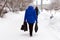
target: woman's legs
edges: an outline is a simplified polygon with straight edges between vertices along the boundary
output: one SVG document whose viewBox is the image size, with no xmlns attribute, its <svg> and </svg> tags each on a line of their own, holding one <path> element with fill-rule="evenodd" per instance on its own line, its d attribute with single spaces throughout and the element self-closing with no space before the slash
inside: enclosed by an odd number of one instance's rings
<svg viewBox="0 0 60 40">
<path fill-rule="evenodd" d="M 32 36 L 33 30 L 33 24 L 29 24 L 29 28 L 30 36 Z"/>
</svg>

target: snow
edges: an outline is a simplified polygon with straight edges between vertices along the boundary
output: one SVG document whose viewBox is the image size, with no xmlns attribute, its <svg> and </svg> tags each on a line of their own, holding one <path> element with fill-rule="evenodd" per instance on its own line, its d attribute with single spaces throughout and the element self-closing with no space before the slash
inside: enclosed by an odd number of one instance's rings
<svg viewBox="0 0 60 40">
<path fill-rule="evenodd" d="M 4 18 L 0 18 L 0 40 L 60 40 L 60 12 L 56 12 L 56 15 L 55 13 L 54 18 L 50 19 L 50 15 L 52 15 L 50 13 L 44 10 L 42 10 L 44 11 L 40 13 L 38 17 L 38 25 L 39 29 L 37 33 L 36 34 L 33 29 L 33 35 L 31 38 L 29 35 L 29 31 L 25 32 L 21 30 L 20 31 L 21 26 L 23 23 L 24 19 L 25 11 L 24 11 L 20 12 L 22 11 L 14 12 L 8 12 L 8 13 L 4 15 Z M 53 12 L 54 14 L 54 11 Z"/>
<path fill-rule="evenodd" d="M 21 26 L 23 23 L 24 19 L 25 11 L 9 12 L 4 15 L 4 18 L 0 18 L 0 40 L 60 40 L 60 12 L 58 10 L 55 15 L 55 11 L 53 9 L 51 13 L 49 11 L 43 10 L 44 11 L 40 13 L 38 17 L 38 26 L 39 28 L 37 33 L 34 32 L 34 28 L 33 31 L 33 36 L 31 38 L 29 35 L 29 30 L 26 32 L 25 32 L 21 30 L 20 31 Z M 43 3 L 44 4 L 50 4 L 51 3 L 50 0 L 46 1 L 48 0 L 44 0 Z M 42 4 L 40 2 L 42 1 L 38 0 L 38 5 Z M 52 13 L 54 17 L 51 19 L 50 18 L 50 17 Z M 36 0 L 32 3 L 34 3 L 36 6 Z M 7 8 L 6 7 L 6 9 L 7 9 Z M 28 28 L 29 28 L 29 27 L 28 26 Z"/>
</svg>

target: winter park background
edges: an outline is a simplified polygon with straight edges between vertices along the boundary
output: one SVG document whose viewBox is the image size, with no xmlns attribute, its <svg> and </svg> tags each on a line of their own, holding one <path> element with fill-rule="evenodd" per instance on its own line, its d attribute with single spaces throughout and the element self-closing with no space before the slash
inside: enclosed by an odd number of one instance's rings
<svg viewBox="0 0 60 40">
<path fill-rule="evenodd" d="M 38 17 L 38 27 L 39 27 L 39 29 L 38 32 L 36 33 L 33 31 L 33 37 L 31 37 L 29 36 L 29 31 L 25 32 L 20 30 L 22 24 L 23 24 L 23 21 L 24 21 L 25 9 L 28 4 L 27 3 L 33 3 L 34 4 L 34 7 L 36 5 L 36 0 L 35 0 L 33 2 L 31 1 L 31 2 L 27 2 L 26 4 L 27 4 L 26 6 L 23 7 L 22 5 L 22 8 L 20 8 L 21 10 L 19 11 L 19 7 L 18 7 L 18 4 L 17 7 L 15 6 L 10 5 L 10 6 L 8 5 L 8 7 L 7 6 L 4 9 L 6 9 L 8 12 L 4 14 L 2 13 L 1 15 L 3 15 L 3 17 L 0 17 L 0 40 L 60 40 L 60 10 L 59 9 L 60 8 L 60 5 L 59 4 L 60 1 L 59 0 L 54 0 L 52 1 L 52 0 L 43 0 L 43 5 L 42 5 L 43 11 L 42 12 L 40 7 L 41 7 L 41 0 L 38 0 L 38 3 L 37 4 L 38 4 L 39 9 L 40 13 Z M 54 17 L 52 19 L 50 19 L 50 16 L 53 15 Z M 4 1 L 4 2 L 2 2 L 2 4 L 6 2 L 4 0 L 0 0 L 0 2 L 2 1 Z M 14 3 L 12 2 L 13 4 L 14 5 Z M 9 0 L 10 2 L 11 0 Z M 14 0 L 12 0 L 13 2 Z M 23 1 L 22 3 L 24 3 Z M 23 10 L 22 12 L 21 10 Z M 21 3 L 21 2 L 18 2 Z M 55 3 L 57 3 L 55 4 Z M 54 4 L 52 5 L 52 4 Z M 15 8 L 17 8 L 15 9 Z M 25 8 L 23 9 L 23 8 Z M 56 9 L 58 9 L 56 10 Z M 1 3 L 0 3 L 1 4 Z M 57 5 L 58 4 L 58 5 Z M 10 8 L 10 9 L 9 9 Z M 4 11 L 4 10 L 3 10 Z"/>
</svg>

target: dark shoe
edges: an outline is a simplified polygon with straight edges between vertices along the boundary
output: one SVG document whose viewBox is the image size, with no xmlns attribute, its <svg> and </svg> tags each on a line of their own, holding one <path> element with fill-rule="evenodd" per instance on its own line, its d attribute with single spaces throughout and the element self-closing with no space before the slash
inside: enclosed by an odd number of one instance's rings
<svg viewBox="0 0 60 40">
<path fill-rule="evenodd" d="M 30 32 L 30 36 L 32 37 L 32 32 Z"/>
<path fill-rule="evenodd" d="M 32 37 L 32 34 L 30 34 L 30 37 Z"/>
<path fill-rule="evenodd" d="M 32 37 L 32 34 L 30 34 L 30 37 Z"/>
</svg>

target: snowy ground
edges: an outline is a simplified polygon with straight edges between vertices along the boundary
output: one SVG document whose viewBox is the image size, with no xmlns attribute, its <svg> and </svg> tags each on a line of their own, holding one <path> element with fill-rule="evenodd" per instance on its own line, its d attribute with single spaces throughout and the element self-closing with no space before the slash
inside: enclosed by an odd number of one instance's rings
<svg viewBox="0 0 60 40">
<path fill-rule="evenodd" d="M 57 14 L 55 14 L 53 19 L 50 19 L 50 13 L 48 13 L 48 12 L 44 10 L 44 11 L 39 14 L 38 21 L 38 25 L 39 29 L 37 33 L 36 34 L 33 29 L 33 33 L 33 37 L 30 37 L 29 35 L 29 31 L 25 32 L 20 30 L 21 25 L 23 24 L 24 16 L 25 12 L 24 11 L 20 12 L 19 11 L 14 13 L 10 12 L 5 15 L 4 14 L 4 18 L 0 18 L 0 40 L 60 40 L 60 12 L 57 12 Z M 54 11 L 53 10 L 53 12 L 54 12 Z"/>
</svg>

